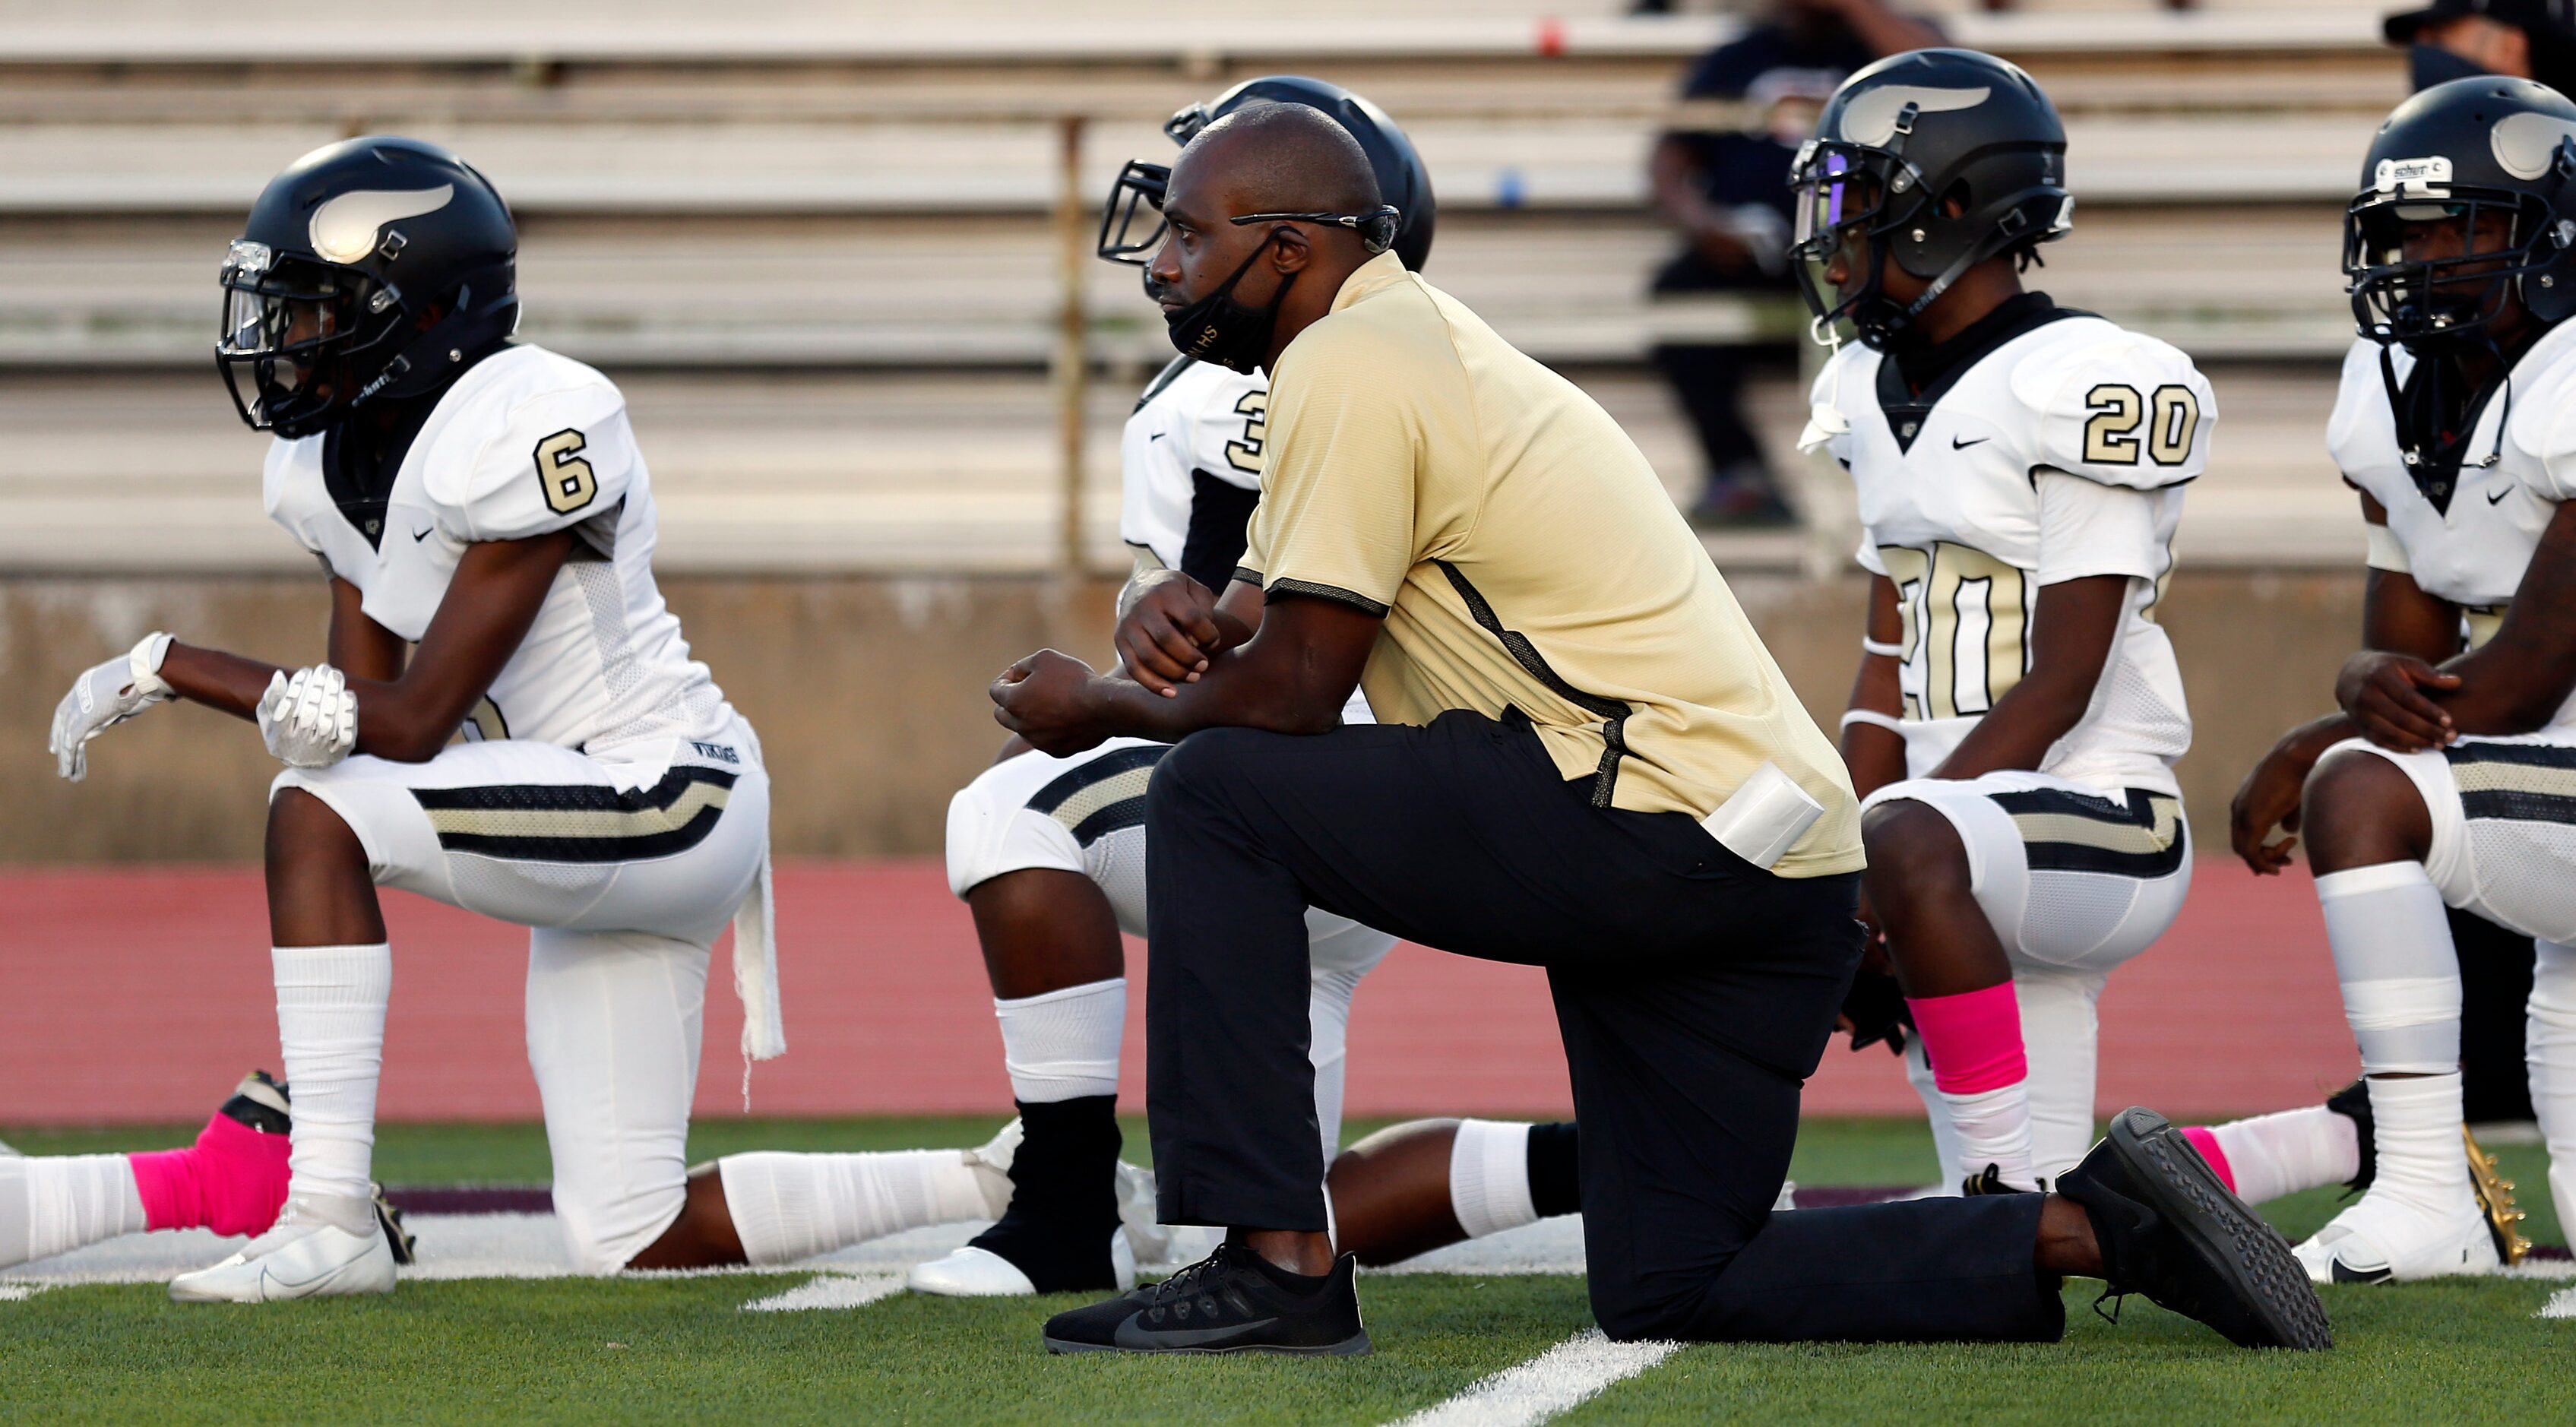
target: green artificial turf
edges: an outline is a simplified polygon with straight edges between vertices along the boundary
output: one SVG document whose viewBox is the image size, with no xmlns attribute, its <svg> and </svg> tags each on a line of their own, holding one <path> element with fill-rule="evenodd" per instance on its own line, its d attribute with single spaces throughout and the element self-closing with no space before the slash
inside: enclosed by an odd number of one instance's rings
<svg viewBox="0 0 2576 1427">
<path fill-rule="evenodd" d="M 1362 1288 L 1378 1352 L 1359 1360 L 1050 1358 L 1037 1347 L 1038 1324 L 1078 1299 L 950 1301 L 900 1294 L 858 1309 L 751 1314 L 741 1305 L 807 1281 L 794 1273 L 610 1280 L 410 1282 L 389 1299 L 312 1301 L 247 1310 L 175 1307 L 156 1286 L 61 1286 L 0 1306 L 0 1416 L 12 1421 L 516 1421 L 1387 1422 L 1428 1406 L 1588 1326 L 1581 1281 L 1571 1277 L 1371 1276 Z M 1556 1420 L 1562 1422 L 1871 1422 L 1932 1417 L 1976 1422 L 2576 1420 L 2576 1382 L 2552 1367 L 2576 1347 L 2576 1322 L 2533 1316 L 2562 1283 L 2496 1279 L 2325 1291 L 2339 1346 L 2323 1356 L 2239 1352 L 2198 1326 L 2133 1299 L 2115 1328 L 2093 1314 L 2094 1285 L 2068 1288 L 2068 1341 L 2038 1346 L 1825 1347 L 1703 1346 L 1688 1348 Z M 535 1126 L 389 1126 L 381 1130 L 379 1172 L 399 1183 L 541 1182 L 546 1154 Z M 706 1121 L 694 1131 L 693 1157 L 750 1148 L 859 1149 L 981 1142 L 995 1120 Z M 1929 1140 L 1918 1123 L 1820 1120 L 1806 1126 L 1794 1169 L 1802 1184 L 1906 1183 L 1930 1177 Z M 182 1142 L 184 1132 L 0 1132 L 22 1151 L 57 1154 Z M 2555 1241 L 2537 1149 L 2506 1147 L 2501 1158 L 2528 1189 L 2534 1237 Z M 2337 1195 L 2325 1190 L 2271 1206 L 2294 1238 L 2330 1217 Z M 1144 1157 L 1141 1132 L 1129 1126 L 1130 1155 Z"/>
</svg>

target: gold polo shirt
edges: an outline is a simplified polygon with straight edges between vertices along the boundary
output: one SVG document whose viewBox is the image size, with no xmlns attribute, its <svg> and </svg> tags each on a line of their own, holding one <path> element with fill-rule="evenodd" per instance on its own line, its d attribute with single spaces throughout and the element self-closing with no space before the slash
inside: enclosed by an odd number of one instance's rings
<svg viewBox="0 0 2576 1427">
<path fill-rule="evenodd" d="M 1595 805 L 1705 818 L 1769 761 L 1825 810 L 1772 869 L 1791 878 L 1857 871 L 1863 864 L 1856 799 L 1836 750 L 1805 712 L 1720 575 L 1640 452 L 1604 410 L 1571 383 L 1509 345 L 1473 313 L 1384 254 L 1349 276 L 1328 314 L 1292 341 L 1272 373 L 1262 494 L 1238 576 L 1277 593 L 1335 598 L 1385 618 L 1361 682 L 1380 721 L 1424 725 L 1446 710 L 1523 711 L 1566 778 L 1589 780 Z"/>
</svg>

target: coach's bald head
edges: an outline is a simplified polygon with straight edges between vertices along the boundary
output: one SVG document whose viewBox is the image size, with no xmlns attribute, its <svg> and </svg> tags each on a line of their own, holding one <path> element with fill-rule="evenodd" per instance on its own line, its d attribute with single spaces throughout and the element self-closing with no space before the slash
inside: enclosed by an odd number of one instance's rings
<svg viewBox="0 0 2576 1427">
<path fill-rule="evenodd" d="M 1238 226 L 1232 219 L 1256 213 L 1371 214 L 1383 205 L 1378 184 L 1365 152 L 1347 130 L 1324 112 L 1302 104 L 1274 103 L 1246 107 L 1205 126 L 1183 150 L 1171 170 L 1163 210 L 1170 231 L 1146 269 L 1146 288 L 1170 314 L 1201 300 L 1233 280 L 1232 299 L 1251 308 L 1276 308 L 1265 368 L 1306 325 L 1326 314 L 1347 275 L 1374 257 L 1360 231 L 1331 223 L 1273 220 Z"/>
</svg>

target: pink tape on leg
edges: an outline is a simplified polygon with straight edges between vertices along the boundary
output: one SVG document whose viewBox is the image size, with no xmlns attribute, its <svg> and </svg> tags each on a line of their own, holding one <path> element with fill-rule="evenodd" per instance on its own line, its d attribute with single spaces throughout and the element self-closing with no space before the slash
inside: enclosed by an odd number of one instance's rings
<svg viewBox="0 0 2576 1427">
<path fill-rule="evenodd" d="M 2212 1128 L 2194 1126 L 2182 1128 L 2181 1132 L 2232 1193 L 2237 1191 L 2237 1182 L 2228 1159 Z"/>
<path fill-rule="evenodd" d="M 1978 1094 L 2020 1083 L 2028 1077 L 2015 990 L 2009 982 L 1992 987 L 1948 996 L 1906 999 L 1915 1024 L 1921 1035 L 1938 1090 L 1952 1094 Z"/>
<path fill-rule="evenodd" d="M 217 1113 L 189 1149 L 128 1155 L 150 1230 L 202 1227 L 227 1235 L 258 1234 L 273 1225 L 287 1195 L 289 1138 L 263 1133 Z"/>
</svg>

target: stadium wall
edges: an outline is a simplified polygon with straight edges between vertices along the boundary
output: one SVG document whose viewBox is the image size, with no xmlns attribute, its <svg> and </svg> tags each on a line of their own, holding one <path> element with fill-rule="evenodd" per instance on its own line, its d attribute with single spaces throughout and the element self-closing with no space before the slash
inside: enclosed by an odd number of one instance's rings
<svg viewBox="0 0 2576 1427">
<path fill-rule="evenodd" d="M 777 784 L 774 831 L 780 854 L 799 858 L 936 854 L 950 793 L 990 760 L 1003 735 L 988 719 L 985 684 L 1015 657 L 1044 646 L 1105 660 L 1115 581 L 1036 578 L 737 578 L 689 576 L 663 582 L 701 657 L 761 732 Z M 0 578 L 0 795 L 14 815 L 0 822 L 0 863 L 249 862 L 260 855 L 262 791 L 276 769 L 248 728 L 191 706 L 157 711 L 95 744 L 87 783 L 61 783 L 43 746 L 53 706 L 78 672 L 154 629 L 292 665 L 318 656 L 327 607 L 322 583 L 312 578 L 85 579 Z M 2184 567 L 2162 605 L 2197 716 L 2196 746 L 2181 768 L 2195 836 L 2204 852 L 2223 851 L 2225 807 L 2238 779 L 2283 728 L 2323 711 L 2334 672 L 2357 638 L 2361 585 L 2357 574 L 2283 574 Z M 1842 706 L 1856 657 L 1863 582 L 1751 573 L 1732 583 L 1802 697 L 1829 729 Z"/>
</svg>

